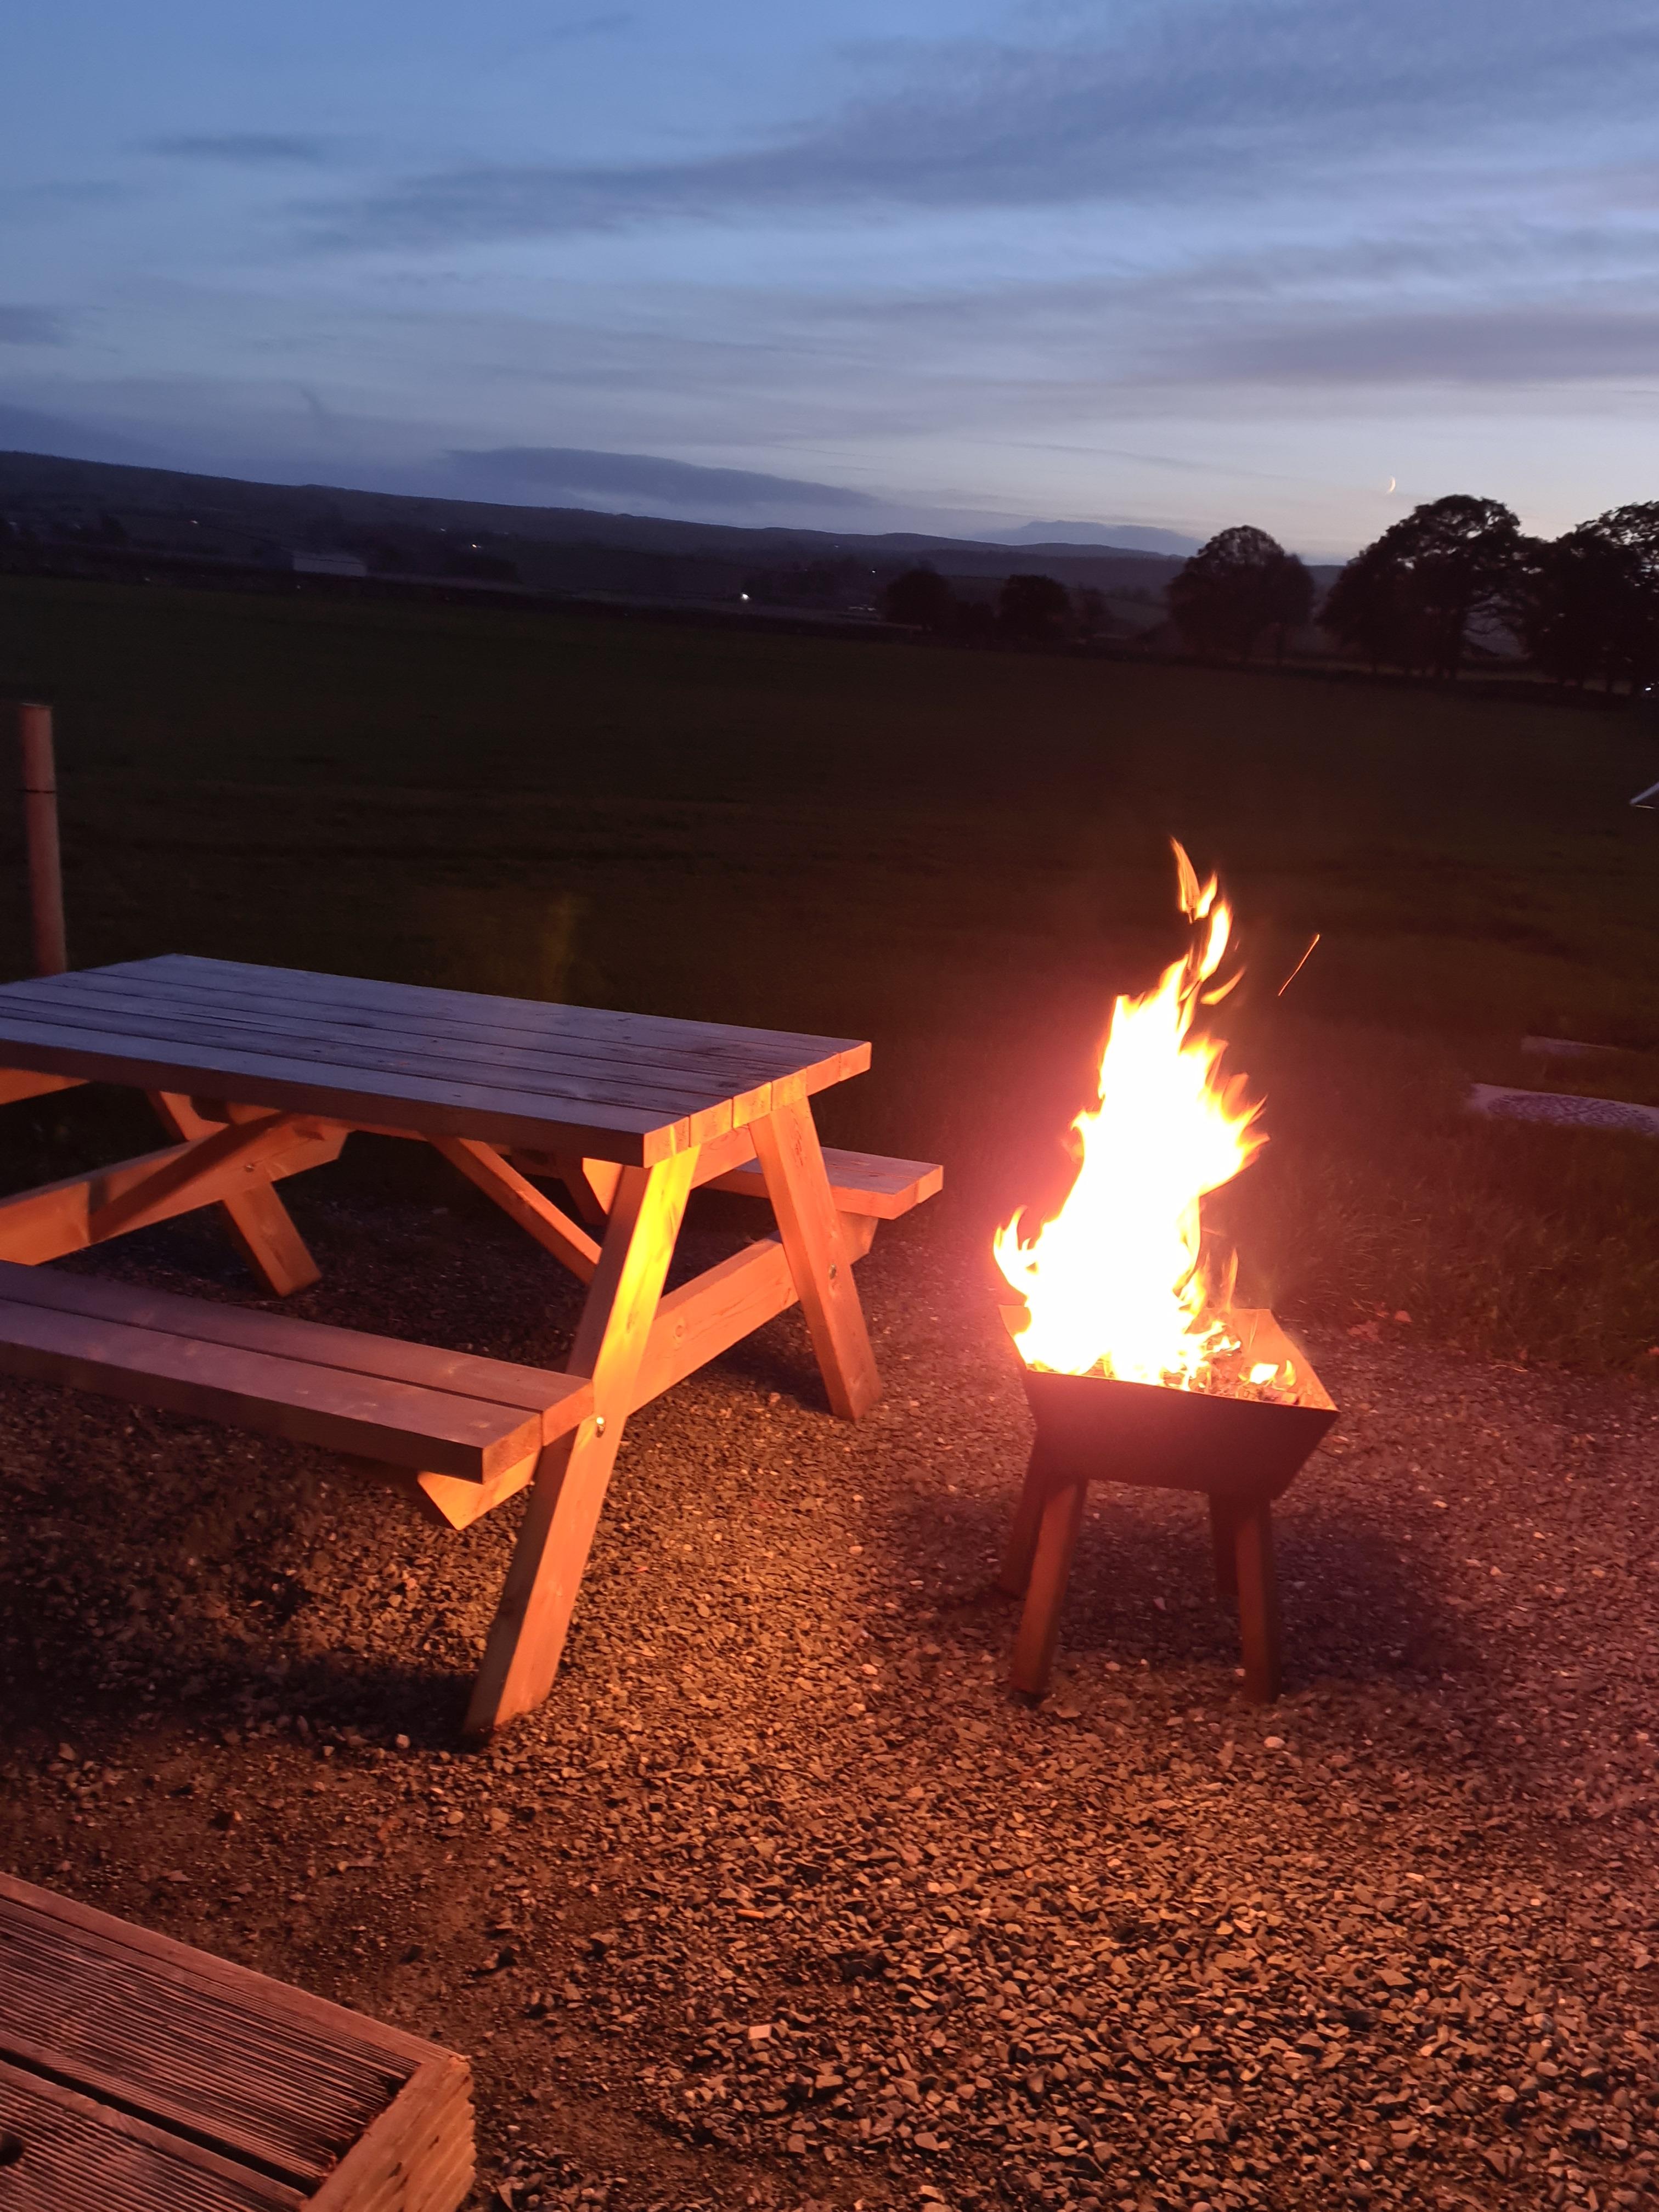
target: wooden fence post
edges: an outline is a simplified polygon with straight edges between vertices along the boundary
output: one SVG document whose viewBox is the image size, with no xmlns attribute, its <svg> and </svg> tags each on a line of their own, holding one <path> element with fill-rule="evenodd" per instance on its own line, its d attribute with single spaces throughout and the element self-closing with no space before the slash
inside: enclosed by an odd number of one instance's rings
<svg viewBox="0 0 1659 2212">
<path fill-rule="evenodd" d="M 55 772 L 52 708 L 44 703 L 20 702 L 17 711 L 34 966 L 38 975 L 64 973 L 68 967 Z"/>
</svg>

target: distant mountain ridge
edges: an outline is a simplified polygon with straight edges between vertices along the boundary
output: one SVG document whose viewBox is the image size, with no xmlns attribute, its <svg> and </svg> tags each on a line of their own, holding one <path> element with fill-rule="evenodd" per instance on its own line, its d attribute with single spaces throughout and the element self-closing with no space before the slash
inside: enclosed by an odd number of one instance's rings
<svg viewBox="0 0 1659 2212">
<path fill-rule="evenodd" d="M 697 596 L 696 570 L 711 588 L 748 569 L 854 562 L 867 567 L 872 591 L 903 567 L 926 561 L 954 577 L 994 579 L 1039 565 L 1070 586 L 1159 592 L 1182 563 L 1185 540 L 1168 550 L 1031 533 L 1102 529 L 1093 525 L 1026 525 L 1012 543 L 908 532 L 869 533 L 690 522 L 585 508 L 515 505 L 313 484 L 273 484 L 163 469 L 15 451 L 0 452 L 0 516 L 46 532 L 88 532 L 111 522 L 135 543 L 236 562 L 304 551 L 354 551 L 382 540 L 388 552 L 443 541 L 511 562 L 529 586 L 581 589 L 584 552 L 597 588 L 632 590 L 631 568 L 648 562 L 671 597 Z M 1173 536 L 1125 526 L 1126 536 Z"/>
<path fill-rule="evenodd" d="M 1020 546 L 1088 545 L 1107 550 L 1159 553 L 1182 560 L 1198 550 L 1200 541 L 1191 535 L 1148 526 L 1084 522 L 1031 522 L 1013 532 L 997 533 L 1000 542 Z"/>
</svg>

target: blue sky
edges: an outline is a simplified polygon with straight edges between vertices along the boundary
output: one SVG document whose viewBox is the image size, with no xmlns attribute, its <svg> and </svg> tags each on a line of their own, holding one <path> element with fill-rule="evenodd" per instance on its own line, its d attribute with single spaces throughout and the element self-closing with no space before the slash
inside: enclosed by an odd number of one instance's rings
<svg viewBox="0 0 1659 2212">
<path fill-rule="evenodd" d="M 57 0 L 9 18 L 0 118 L 0 444 L 266 477 L 838 529 L 1012 530 L 1036 519 L 1138 526 L 1196 536 L 1247 520 L 1310 553 L 1350 551 L 1419 500 L 1459 489 L 1504 498 L 1545 533 L 1659 487 L 1659 9 L 1639 0 L 1030 0 L 598 5 L 518 0 L 292 0 L 259 9 L 189 0 Z"/>
</svg>

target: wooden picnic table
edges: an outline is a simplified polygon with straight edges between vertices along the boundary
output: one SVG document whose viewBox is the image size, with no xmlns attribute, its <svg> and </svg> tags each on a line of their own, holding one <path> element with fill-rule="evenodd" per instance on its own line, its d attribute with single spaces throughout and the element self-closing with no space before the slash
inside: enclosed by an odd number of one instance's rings
<svg viewBox="0 0 1659 2212">
<path fill-rule="evenodd" d="M 876 1226 L 937 1189 L 941 1172 L 931 1164 L 835 1154 L 833 1180 L 813 1122 L 811 1097 L 868 1066 L 868 1043 L 520 1000 L 175 955 L 0 986 L 0 1103 L 95 1079 L 145 1091 L 175 1141 L 145 1157 L 0 1201 L 0 1365 L 330 1444 L 363 1462 L 414 1473 L 427 1499 L 458 1526 L 526 1485 L 532 1494 L 468 1713 L 468 1733 L 482 1735 L 538 1702 L 550 1688 L 628 1413 L 799 1299 L 833 1411 L 857 1419 L 880 1390 L 851 1269 Z M 170 1216 L 214 1206 L 270 1293 L 285 1297 L 319 1273 L 275 1187 L 285 1176 L 334 1158 L 353 1130 L 427 1141 L 589 1287 L 566 1370 L 553 1373 L 40 1268 L 40 1263 Z M 691 1189 L 708 1183 L 769 1200 L 777 1230 L 665 1297 L 665 1280 Z M 558 1180 L 572 1204 L 568 1212 L 532 1177 Z"/>
</svg>

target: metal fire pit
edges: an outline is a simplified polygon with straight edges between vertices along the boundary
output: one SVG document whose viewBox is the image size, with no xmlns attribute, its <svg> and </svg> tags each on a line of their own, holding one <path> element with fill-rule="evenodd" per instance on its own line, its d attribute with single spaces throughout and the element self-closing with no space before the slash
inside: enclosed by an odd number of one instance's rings
<svg viewBox="0 0 1659 2212">
<path fill-rule="evenodd" d="M 1011 1674 L 1016 1689 L 1040 1698 L 1048 1687 L 1070 1566 L 1091 1481 L 1201 1492 L 1209 1500 L 1218 1592 L 1238 1601 L 1247 1693 L 1257 1701 L 1272 1702 L 1280 1687 L 1279 1624 L 1270 1509 L 1330 1427 L 1337 1412 L 1304 1355 L 1266 1310 L 1239 1310 L 1230 1316 L 1244 1345 L 1244 1362 L 1294 1360 L 1298 1404 L 1231 1397 L 1096 1376 L 1060 1374 L 1019 1365 L 1037 1433 L 999 1583 L 1008 1594 L 1025 1597 Z M 1003 1310 L 1012 1332 L 1020 1310 Z"/>
</svg>

